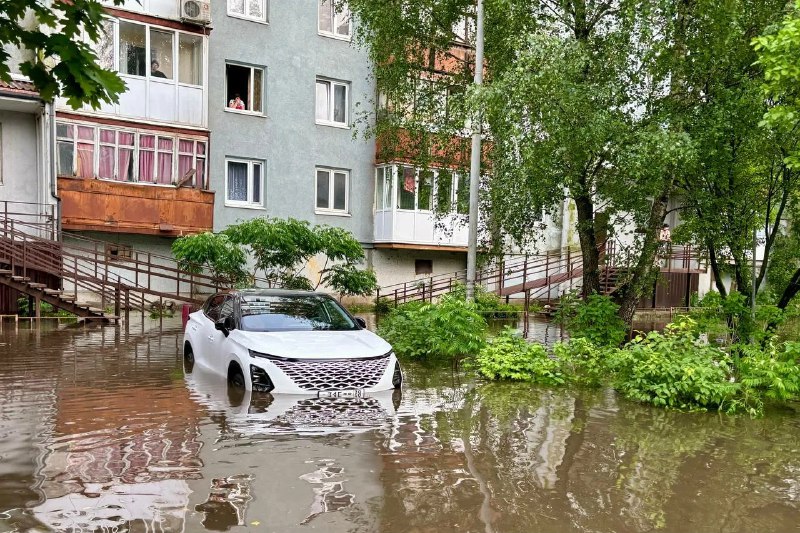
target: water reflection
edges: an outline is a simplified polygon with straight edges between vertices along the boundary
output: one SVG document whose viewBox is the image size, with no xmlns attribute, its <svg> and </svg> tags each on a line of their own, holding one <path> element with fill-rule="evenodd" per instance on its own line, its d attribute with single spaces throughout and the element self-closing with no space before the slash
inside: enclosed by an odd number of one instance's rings
<svg viewBox="0 0 800 533">
<path fill-rule="evenodd" d="M 0 531 L 237 531 L 462 531 L 635 532 L 656 531 L 795 531 L 800 518 L 800 422 L 795 411 L 774 412 L 762 420 L 664 411 L 623 401 L 611 390 L 587 391 L 485 383 L 450 368 L 433 368 L 405 363 L 406 383 L 402 396 L 387 393 L 354 400 L 256 394 L 228 389 L 225 380 L 196 368 L 182 368 L 180 324 L 166 323 L 171 329 L 144 327 L 130 333 L 112 328 L 66 328 L 45 332 L 21 329 L 0 333 Z"/>
</svg>

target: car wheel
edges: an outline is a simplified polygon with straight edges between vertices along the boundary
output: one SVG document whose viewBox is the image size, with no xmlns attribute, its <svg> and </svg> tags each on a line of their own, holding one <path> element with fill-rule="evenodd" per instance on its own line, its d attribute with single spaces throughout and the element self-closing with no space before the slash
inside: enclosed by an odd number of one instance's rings
<svg viewBox="0 0 800 533">
<path fill-rule="evenodd" d="M 194 356 L 193 351 L 190 344 L 186 341 L 184 348 L 184 358 L 187 362 L 192 363 L 194 362 Z"/>
<path fill-rule="evenodd" d="M 245 379 L 240 367 L 236 364 L 232 364 L 228 372 L 228 380 L 230 385 L 235 388 L 241 389 L 245 389 Z"/>
</svg>

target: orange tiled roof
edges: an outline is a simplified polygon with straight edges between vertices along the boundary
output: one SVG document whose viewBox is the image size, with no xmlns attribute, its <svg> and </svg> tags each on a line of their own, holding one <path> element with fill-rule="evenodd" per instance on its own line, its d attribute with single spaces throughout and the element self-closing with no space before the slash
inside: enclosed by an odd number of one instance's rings
<svg viewBox="0 0 800 533">
<path fill-rule="evenodd" d="M 0 79 L 0 92 L 30 96 L 38 96 L 38 92 L 32 82 L 12 80 L 10 82 Z"/>
</svg>

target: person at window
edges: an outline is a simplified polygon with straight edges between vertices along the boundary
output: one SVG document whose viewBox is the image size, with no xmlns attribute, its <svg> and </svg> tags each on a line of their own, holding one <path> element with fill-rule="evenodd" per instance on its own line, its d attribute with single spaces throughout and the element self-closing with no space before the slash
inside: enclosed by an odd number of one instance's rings
<svg viewBox="0 0 800 533">
<path fill-rule="evenodd" d="M 233 109 L 240 110 L 246 110 L 245 104 L 238 93 L 234 94 L 234 98 L 229 101 L 228 107 Z"/>
<path fill-rule="evenodd" d="M 167 78 L 166 74 L 159 70 L 160 69 L 160 65 L 158 61 L 154 59 L 151 63 L 151 76 L 154 77 L 163 78 Z"/>
<path fill-rule="evenodd" d="M 662 245 L 671 243 L 671 232 L 669 224 L 663 224 L 659 234 L 659 241 Z"/>
</svg>

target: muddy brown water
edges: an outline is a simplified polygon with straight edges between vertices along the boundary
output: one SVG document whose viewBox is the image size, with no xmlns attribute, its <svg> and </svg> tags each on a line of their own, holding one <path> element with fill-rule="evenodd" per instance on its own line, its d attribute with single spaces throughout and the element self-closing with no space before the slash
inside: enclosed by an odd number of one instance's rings
<svg viewBox="0 0 800 533">
<path fill-rule="evenodd" d="M 180 322 L 172 320 L 159 329 L 157 320 L 125 330 L 110 327 L 29 329 L 4 322 L 0 336 L 0 531 L 152 531 L 499 532 L 769 532 L 800 532 L 800 418 L 795 410 L 774 411 L 762 420 L 670 412 L 626 402 L 609 390 L 592 392 L 479 382 L 460 372 L 406 364 L 406 385 L 401 395 L 390 393 L 360 400 L 256 396 L 229 391 L 223 380 L 194 369 L 186 373 L 180 353 Z"/>
</svg>

